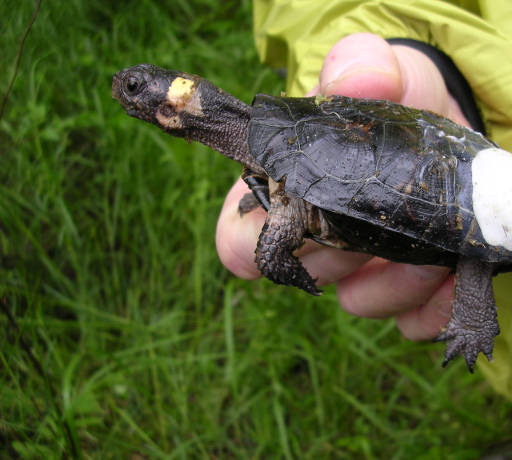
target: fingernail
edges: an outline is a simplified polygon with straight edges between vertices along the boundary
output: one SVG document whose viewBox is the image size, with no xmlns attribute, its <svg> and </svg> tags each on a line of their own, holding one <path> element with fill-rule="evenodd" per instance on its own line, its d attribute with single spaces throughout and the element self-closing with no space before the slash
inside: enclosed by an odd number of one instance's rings
<svg viewBox="0 0 512 460">
<path fill-rule="evenodd" d="M 379 68 L 373 67 L 356 67 L 352 69 L 346 69 L 338 76 L 334 80 L 329 82 L 323 89 L 323 95 L 341 94 L 353 97 L 365 97 L 372 98 L 387 97 L 390 91 L 389 88 L 392 88 L 392 96 L 397 91 L 394 87 L 399 85 L 396 82 L 396 76 Z"/>
<path fill-rule="evenodd" d="M 440 279 L 446 276 L 448 269 L 444 267 L 425 265 L 420 266 L 418 265 L 408 265 L 407 267 L 408 271 L 416 276 L 420 279 L 424 281 L 431 281 L 435 280 Z"/>
<path fill-rule="evenodd" d="M 445 300 L 440 302 L 437 306 L 438 312 L 440 315 L 449 319 L 451 317 L 452 307 L 452 301 L 451 299 L 449 300 Z"/>
</svg>

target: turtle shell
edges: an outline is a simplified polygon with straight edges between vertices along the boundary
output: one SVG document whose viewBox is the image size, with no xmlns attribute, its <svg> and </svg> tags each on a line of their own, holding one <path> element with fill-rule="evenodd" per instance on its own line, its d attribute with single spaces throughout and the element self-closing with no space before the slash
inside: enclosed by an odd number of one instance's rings
<svg viewBox="0 0 512 460">
<path fill-rule="evenodd" d="M 436 263 L 421 259 L 421 253 L 400 258 L 398 253 L 418 246 L 433 248 L 441 264 L 452 265 L 456 255 L 461 254 L 500 264 L 512 264 L 512 253 L 504 248 L 487 244 L 475 218 L 472 202 L 472 160 L 479 151 L 497 146 L 480 134 L 429 112 L 409 108 L 387 101 L 356 99 L 338 96 L 327 98 L 292 98 L 257 95 L 254 101 L 248 136 L 250 153 L 272 179 L 278 182 L 285 180 L 285 189 L 288 194 L 298 197 L 322 209 L 326 217 L 343 238 L 351 227 L 351 244 L 366 249 L 368 235 L 385 235 L 385 244 L 391 248 L 383 254 L 396 253 L 397 259 L 420 263 Z"/>
</svg>

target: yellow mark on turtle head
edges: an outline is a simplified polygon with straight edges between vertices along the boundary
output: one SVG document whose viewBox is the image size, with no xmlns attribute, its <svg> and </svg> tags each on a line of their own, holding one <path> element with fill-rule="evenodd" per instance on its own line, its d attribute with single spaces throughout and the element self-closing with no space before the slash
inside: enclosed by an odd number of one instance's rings
<svg viewBox="0 0 512 460">
<path fill-rule="evenodd" d="M 174 109 L 178 113 L 184 111 L 194 115 L 202 116 L 202 109 L 199 95 L 197 89 L 196 81 L 188 78 L 180 77 L 176 77 L 169 87 L 166 97 L 167 101 Z"/>
<path fill-rule="evenodd" d="M 181 77 L 176 77 L 173 81 L 168 90 L 167 94 L 167 98 L 169 102 L 173 102 L 177 100 L 188 100 L 193 94 L 195 90 L 195 83 L 193 80 Z"/>
</svg>

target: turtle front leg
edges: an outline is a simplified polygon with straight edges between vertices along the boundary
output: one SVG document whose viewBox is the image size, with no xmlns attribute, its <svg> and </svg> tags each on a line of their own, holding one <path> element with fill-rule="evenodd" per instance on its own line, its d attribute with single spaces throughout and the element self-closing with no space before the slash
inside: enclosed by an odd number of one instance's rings
<svg viewBox="0 0 512 460">
<path fill-rule="evenodd" d="M 240 217 L 255 209 L 261 205 L 266 211 L 270 208 L 269 185 L 269 179 L 266 175 L 253 171 L 246 167 L 243 171 L 242 178 L 251 190 L 251 192 L 244 195 L 239 203 L 239 211 Z"/>
<path fill-rule="evenodd" d="M 494 342 L 494 337 L 500 333 L 492 284 L 493 269 L 492 265 L 474 258 L 460 256 L 457 266 L 455 285 L 455 297 L 452 309 L 452 315 L 446 327 L 436 339 L 436 341 L 446 341 L 446 349 L 443 367 L 460 352 L 464 357 L 468 368 L 472 373 L 478 355 L 481 351 L 491 362 Z"/>
<path fill-rule="evenodd" d="M 281 189 L 271 193 L 271 201 L 265 223 L 260 234 L 255 254 L 255 260 L 260 271 L 263 275 L 275 283 L 294 286 L 314 295 L 320 295 L 321 291 L 316 286 L 315 282 L 303 266 L 299 259 L 292 252 L 302 245 L 305 231 L 305 209 L 303 201 L 286 195 Z"/>
</svg>

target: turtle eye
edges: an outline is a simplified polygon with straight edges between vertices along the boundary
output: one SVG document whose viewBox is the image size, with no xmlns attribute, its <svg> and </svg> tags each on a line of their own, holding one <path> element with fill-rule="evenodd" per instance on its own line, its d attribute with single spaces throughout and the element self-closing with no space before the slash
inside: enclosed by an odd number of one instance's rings
<svg viewBox="0 0 512 460">
<path fill-rule="evenodd" d="M 125 82 L 126 93 L 127 91 L 128 95 L 132 96 L 138 93 L 142 85 L 138 78 L 132 75 L 126 78 L 124 84 Z"/>
</svg>

